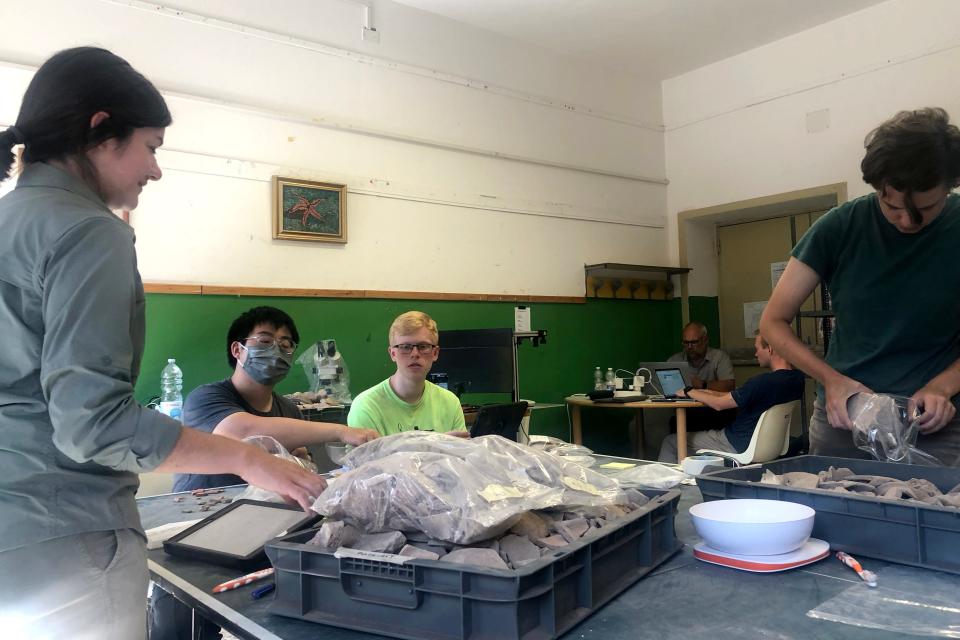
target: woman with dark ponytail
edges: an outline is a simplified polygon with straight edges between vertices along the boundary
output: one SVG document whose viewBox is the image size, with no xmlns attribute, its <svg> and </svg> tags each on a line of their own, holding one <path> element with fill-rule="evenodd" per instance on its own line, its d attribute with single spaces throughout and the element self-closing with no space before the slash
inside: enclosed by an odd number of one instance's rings
<svg viewBox="0 0 960 640">
<path fill-rule="evenodd" d="M 15 189 L 0 200 L 0 323 L 4 336 L 0 362 L 0 622 L 5 637 L 144 638 L 147 577 L 144 537 L 134 499 L 140 472 L 236 473 L 249 482 L 277 492 L 307 508 L 325 486 L 323 479 L 246 444 L 185 427 L 167 416 L 139 406 L 132 395 L 144 348 L 144 292 L 137 268 L 133 230 L 110 211 L 136 208 L 142 188 L 162 175 L 155 156 L 172 118 L 159 91 L 124 60 L 104 49 L 81 47 L 59 52 L 40 67 L 26 91 L 15 125 L 0 133 L 0 180 L 12 176 L 18 147 L 22 166 Z"/>
</svg>

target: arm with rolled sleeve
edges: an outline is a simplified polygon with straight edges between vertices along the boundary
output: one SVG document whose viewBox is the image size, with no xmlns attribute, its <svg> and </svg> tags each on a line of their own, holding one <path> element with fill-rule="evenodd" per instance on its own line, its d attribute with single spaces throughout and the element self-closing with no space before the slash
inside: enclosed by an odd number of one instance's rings
<svg viewBox="0 0 960 640">
<path fill-rule="evenodd" d="M 104 216 L 84 220 L 68 230 L 38 263 L 36 277 L 42 293 L 44 337 L 40 371 L 41 384 L 54 431 L 54 443 L 62 453 L 77 462 L 94 462 L 108 468 L 140 473 L 155 469 L 173 450 L 180 436 L 181 426 L 176 420 L 140 406 L 132 395 L 139 358 L 134 338 L 142 328 L 135 326 L 138 305 L 143 305 L 132 232 L 121 221 Z"/>
</svg>

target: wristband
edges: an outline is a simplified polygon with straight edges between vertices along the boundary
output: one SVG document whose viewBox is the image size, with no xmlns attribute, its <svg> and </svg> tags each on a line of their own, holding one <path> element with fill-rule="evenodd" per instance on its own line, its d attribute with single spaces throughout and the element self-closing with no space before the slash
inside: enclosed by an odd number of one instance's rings
<svg viewBox="0 0 960 640">
<path fill-rule="evenodd" d="M 696 388 L 691 385 L 689 385 L 684 388 L 684 390 L 685 394 L 689 395 L 690 391 L 695 389 Z"/>
</svg>

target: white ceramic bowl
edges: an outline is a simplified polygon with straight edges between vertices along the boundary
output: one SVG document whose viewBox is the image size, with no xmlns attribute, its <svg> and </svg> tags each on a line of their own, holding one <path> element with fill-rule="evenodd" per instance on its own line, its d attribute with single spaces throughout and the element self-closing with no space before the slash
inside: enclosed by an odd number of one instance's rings
<svg viewBox="0 0 960 640">
<path fill-rule="evenodd" d="M 353 448 L 352 446 L 341 442 L 327 442 L 325 445 L 325 449 L 328 456 L 333 463 L 338 465 L 342 465 L 344 456 Z"/>
<path fill-rule="evenodd" d="M 796 550 L 808 540 L 813 528 L 815 511 L 808 506 L 785 501 L 750 499 L 732 499 L 699 503 L 690 508 L 690 514 L 696 531 L 709 546 L 720 551 L 741 555 L 774 555 L 787 553 Z"/>
</svg>

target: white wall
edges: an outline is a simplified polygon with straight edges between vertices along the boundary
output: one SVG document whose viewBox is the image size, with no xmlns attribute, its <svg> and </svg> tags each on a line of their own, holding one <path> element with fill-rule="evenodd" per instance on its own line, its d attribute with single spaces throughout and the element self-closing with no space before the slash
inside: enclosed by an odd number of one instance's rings
<svg viewBox="0 0 960 640">
<path fill-rule="evenodd" d="M 960 122 L 960 3 L 950 0 L 893 0 L 664 82 L 663 89 L 670 224 L 670 245 L 677 248 L 677 212 L 845 181 L 851 198 L 870 191 L 858 172 L 866 133 L 899 110 L 931 106 L 943 106 Z M 691 253 L 689 288 L 692 295 L 716 295 L 716 260 L 710 253 Z M 831 126 L 825 131 L 808 134 L 805 114 L 828 108 Z"/>
<path fill-rule="evenodd" d="M 374 3 L 379 45 L 361 41 L 361 7 L 343 0 L 185 1 L 164 5 L 106 0 L 38 0 L 0 5 L 0 23 L 22 25 L 6 31 L 0 50 L 0 124 L 11 124 L 33 69 L 55 50 L 81 44 L 98 44 L 123 55 L 166 94 L 175 119 L 159 157 L 165 178 L 147 188 L 131 220 L 137 232 L 140 269 L 146 281 L 258 286 L 583 295 L 583 263 L 612 262 L 667 264 L 666 197 L 663 142 L 660 87 L 536 51 L 452 21 L 386 1 Z M 271 239 L 269 177 L 276 174 L 348 184 L 348 244 L 341 246 Z"/>
</svg>

